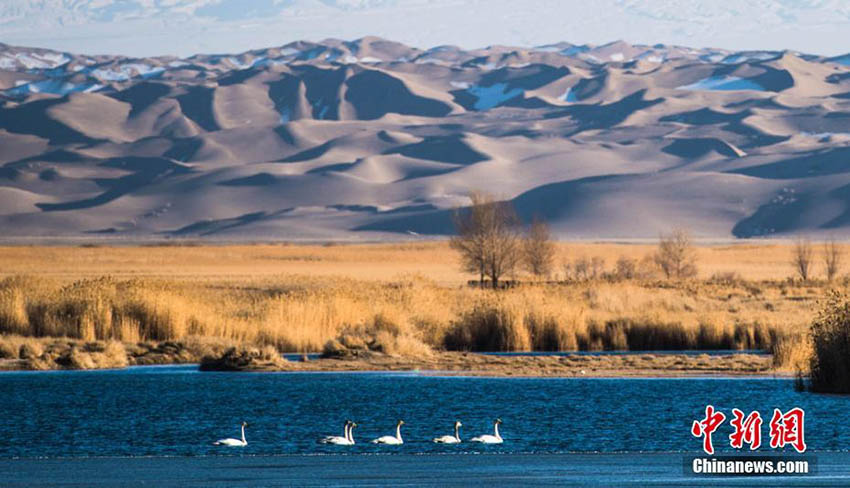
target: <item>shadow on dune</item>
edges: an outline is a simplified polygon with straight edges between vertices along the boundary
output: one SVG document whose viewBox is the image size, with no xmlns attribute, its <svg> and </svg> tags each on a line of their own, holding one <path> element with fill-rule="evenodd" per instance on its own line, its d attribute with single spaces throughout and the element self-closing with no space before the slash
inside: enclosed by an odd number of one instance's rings
<svg viewBox="0 0 850 488">
<path fill-rule="evenodd" d="M 203 129 L 207 131 L 218 131 L 220 128 L 215 118 L 213 107 L 213 99 L 214 89 L 201 86 L 191 86 L 186 88 L 186 93 L 175 97 L 179 104 L 183 114 Z"/>
<path fill-rule="evenodd" d="M 47 112 L 51 107 L 61 105 L 68 101 L 68 96 L 57 99 L 34 100 L 21 105 L 9 108 L 0 106 L 0 129 L 5 129 L 10 132 L 25 134 L 35 134 L 42 138 L 50 140 L 50 144 L 91 143 L 97 140 L 71 128 L 64 124 L 51 118 Z"/>
<path fill-rule="evenodd" d="M 387 150 L 382 154 L 400 154 L 408 157 L 461 165 L 466 165 L 488 160 L 489 156 L 474 149 L 465 141 L 463 135 L 428 136 L 423 141 Z"/>
<path fill-rule="evenodd" d="M 791 138 L 788 136 L 781 136 L 769 134 L 750 125 L 743 121 L 734 121 L 719 127 L 723 130 L 743 137 L 747 140 L 745 144 L 739 144 L 741 147 L 748 148 L 769 146 L 775 144 L 786 141 Z"/>
<path fill-rule="evenodd" d="M 351 103 L 355 110 L 359 120 L 370 120 L 377 119 L 389 113 L 430 117 L 441 117 L 451 113 L 451 107 L 439 101 L 412 94 L 402 81 L 382 72 L 371 70 L 366 70 L 353 76 L 346 81 L 347 89 L 345 96 L 345 100 Z"/>
<path fill-rule="evenodd" d="M 23 176 L 23 173 L 18 169 L 14 167 L 7 164 L 8 165 L 0 166 L 0 178 L 5 179 L 11 181 L 16 181 Z"/>
<path fill-rule="evenodd" d="M 360 212 L 364 212 L 374 214 L 378 213 L 379 209 L 375 206 L 371 205 L 343 204 L 329 205 L 327 208 L 337 210 L 343 211 Z"/>
<path fill-rule="evenodd" d="M 580 127 L 568 135 L 573 135 L 583 131 L 610 128 L 624 121 L 631 115 L 636 112 L 663 102 L 663 98 L 651 100 L 645 100 L 646 89 L 642 89 L 618 101 L 607 104 L 577 104 L 562 110 L 552 112 L 544 116 L 546 119 L 568 117 L 579 123 Z"/>
<path fill-rule="evenodd" d="M 268 173 L 259 173 L 257 174 L 240 178 L 236 178 L 229 180 L 218 182 L 217 185 L 224 186 L 266 186 L 271 185 L 277 182 L 277 178 L 273 175 Z"/>
<path fill-rule="evenodd" d="M 302 81 L 298 78 L 285 73 L 280 79 L 266 83 L 268 87 L 268 96 L 274 104 L 275 108 L 278 113 L 285 113 L 290 120 L 294 120 L 303 116 L 305 114 L 297 113 L 297 108 L 300 101 L 300 97 L 299 88 Z"/>
<path fill-rule="evenodd" d="M 609 74 L 606 71 L 599 76 L 591 78 L 583 78 L 570 89 L 570 94 L 574 96 L 576 100 L 582 100 L 593 96 L 600 92 L 604 87 Z"/>
<path fill-rule="evenodd" d="M 552 106 L 537 97 L 525 98 L 525 91 L 537 89 L 563 77 L 569 74 L 570 70 L 565 67 L 556 67 L 540 64 L 535 64 L 520 68 L 504 67 L 486 74 L 482 76 L 478 84 L 471 88 L 449 91 L 455 102 L 469 111 L 484 111 L 501 106 L 509 106 L 534 109 Z M 487 99 L 493 97 L 493 101 L 485 101 L 484 106 L 480 106 L 482 98 Z"/>
<path fill-rule="evenodd" d="M 702 108 L 697 110 L 672 114 L 659 118 L 659 122 L 678 122 L 691 125 L 711 125 L 715 124 L 737 122 L 753 114 L 750 110 L 732 113 L 726 113 L 713 110 L 709 108 Z"/>
<path fill-rule="evenodd" d="M 731 144 L 717 138 L 676 138 L 670 144 L 662 148 L 662 152 L 682 158 L 691 159 L 699 158 L 707 155 L 713 152 L 719 155 L 729 158 L 737 158 L 742 157 L 744 153 Z"/>
<path fill-rule="evenodd" d="M 96 183 L 102 187 L 108 188 L 105 192 L 90 198 L 60 203 L 36 203 L 37 207 L 46 212 L 76 210 L 90 208 L 105 204 L 132 192 L 168 177 L 189 173 L 191 169 L 167 159 L 161 158 L 131 157 L 127 158 L 113 158 L 100 164 L 105 167 L 123 169 L 136 172 L 119 178 L 107 179 L 95 179 Z"/>
<path fill-rule="evenodd" d="M 254 223 L 274 219 L 292 211 L 293 207 L 272 212 L 261 211 L 244 214 L 237 217 L 220 219 L 208 219 L 193 223 L 175 230 L 162 232 L 162 234 L 174 236 L 196 235 L 201 236 L 208 236 Z"/>
<path fill-rule="evenodd" d="M 750 216 L 737 222 L 732 229 L 732 235 L 738 238 L 750 238 L 792 231 L 798 228 L 800 216 L 806 211 L 810 203 L 810 198 L 806 195 L 792 197 L 776 198 L 770 202 L 762 205 Z"/>
<path fill-rule="evenodd" d="M 24 165 L 27 163 L 35 161 L 65 163 L 76 163 L 93 159 L 76 152 L 64 149 L 58 149 L 12 162 L 6 164 L 9 166 L 15 166 Z"/>
<path fill-rule="evenodd" d="M 264 71 L 255 68 L 251 68 L 247 69 L 234 71 L 223 77 L 218 80 L 219 86 L 227 86 L 239 84 L 259 74 Z"/>
<path fill-rule="evenodd" d="M 581 212 L 580 206 L 586 197 L 585 192 L 592 192 L 594 184 L 630 176 L 632 175 L 604 175 L 559 182 L 541 186 L 528 191 L 518 196 L 511 201 L 519 216 L 525 222 L 529 222 L 534 218 L 541 218 L 547 220 L 556 220 L 573 212 Z M 453 219 L 454 209 L 434 209 L 430 206 L 411 206 L 407 210 L 397 209 L 396 211 L 379 214 L 376 221 L 351 229 L 356 231 L 411 232 L 426 235 L 451 235 L 455 233 Z"/>
<path fill-rule="evenodd" d="M 184 235 L 199 235 L 203 236 L 210 235 L 226 230 L 256 222 L 265 218 L 269 215 L 264 211 L 245 214 L 234 218 L 224 219 L 204 220 L 185 226 L 173 231 L 163 232 L 166 234 L 177 236 Z"/>
<path fill-rule="evenodd" d="M 305 174 L 323 174 L 329 172 L 339 172 L 344 171 L 353 167 L 356 163 L 336 163 L 338 164 L 333 164 L 322 166 L 308 170 Z"/>
<path fill-rule="evenodd" d="M 513 68 L 507 67 L 492 71 L 481 77 L 480 85 L 485 86 L 490 86 L 499 83 L 506 83 L 509 89 L 518 88 L 525 90 L 533 90 L 541 87 L 570 74 L 570 70 L 566 67 L 555 67 L 543 64 L 535 64 L 521 68 Z"/>
<path fill-rule="evenodd" d="M 185 162 L 194 158 L 194 157 L 203 146 L 203 139 L 196 137 L 173 140 L 172 145 L 163 155 L 163 157 Z"/>
<path fill-rule="evenodd" d="M 824 224 L 823 227 L 832 229 L 839 228 L 850 225 L 850 185 L 845 185 L 830 192 L 830 196 L 831 196 L 844 202 L 844 211 L 837 217 Z"/>
<path fill-rule="evenodd" d="M 794 78 L 788 70 L 782 69 L 777 69 L 763 64 L 749 65 L 751 64 L 735 65 L 722 66 L 715 70 L 712 75 L 714 77 L 737 77 L 750 82 L 754 83 L 767 91 L 776 92 L 780 92 L 793 87 L 795 84 Z M 752 74 L 755 72 L 761 72 L 757 74 Z"/>
<path fill-rule="evenodd" d="M 586 193 L 595 191 L 591 186 L 598 183 L 602 183 L 632 176 L 633 175 L 600 175 L 552 183 L 536 187 L 521 194 L 512 200 L 513 205 L 517 213 L 523 221 L 528 222 L 536 217 L 548 220 L 556 220 L 573 212 L 578 212 L 582 209 L 578 208 L 587 197 Z"/>
<path fill-rule="evenodd" d="M 108 95 L 113 98 L 127 103 L 131 105 L 131 109 L 129 113 L 130 118 L 142 112 L 171 91 L 171 87 L 163 83 L 149 82 L 142 82 L 124 90 Z"/>
<path fill-rule="evenodd" d="M 729 172 L 750 176 L 769 179 L 795 179 L 845 173 L 850 173 L 850 148 L 844 147 L 813 152 L 804 156 L 761 165 L 732 170 Z"/>
<path fill-rule="evenodd" d="M 795 85 L 794 79 L 790 72 L 786 70 L 778 70 L 762 66 L 766 69 L 766 72 L 750 79 L 756 83 L 762 86 L 768 91 L 779 92 L 791 88 Z"/>
<path fill-rule="evenodd" d="M 402 233 L 414 232 L 418 234 L 429 235 L 451 235 L 456 232 L 452 218 L 454 211 L 449 209 L 430 210 L 420 211 L 416 209 L 405 212 L 388 213 L 389 218 L 380 218 L 367 224 L 355 227 L 352 231 L 376 231 Z"/>
<path fill-rule="evenodd" d="M 297 72 L 306 87 L 306 98 L 312 108 L 312 117 L 317 120 L 340 120 L 339 108 L 341 87 L 346 78 L 349 68 L 345 66 L 334 69 L 324 69 L 313 66 L 305 65 L 297 67 Z"/>
<path fill-rule="evenodd" d="M 321 157 L 333 147 L 335 141 L 330 141 L 287 157 L 279 161 L 287 163 L 292 162 L 300 162 L 307 161 Z"/>
</svg>

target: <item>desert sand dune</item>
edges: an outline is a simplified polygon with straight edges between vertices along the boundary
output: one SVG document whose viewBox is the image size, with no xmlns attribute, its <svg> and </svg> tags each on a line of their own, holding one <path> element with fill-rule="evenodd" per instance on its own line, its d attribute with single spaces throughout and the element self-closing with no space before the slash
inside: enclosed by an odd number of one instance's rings
<svg viewBox="0 0 850 488">
<path fill-rule="evenodd" d="M 450 234 L 452 209 L 466 204 L 470 189 L 486 190 L 513 202 L 522 217 L 544 216 L 559 235 L 596 239 L 652 238 L 674 226 L 688 226 L 703 238 L 811 235 L 850 236 L 850 71 L 843 57 L 826 58 L 798 53 L 636 45 L 618 41 L 600 46 L 559 43 L 533 48 L 496 45 L 470 51 L 447 45 L 423 50 L 373 36 L 355 40 L 305 41 L 233 54 L 143 58 L 79 55 L 0 44 L 0 225 L 6 237 L 25 236 L 102 239 L 164 238 L 346 240 L 417 238 Z"/>
</svg>

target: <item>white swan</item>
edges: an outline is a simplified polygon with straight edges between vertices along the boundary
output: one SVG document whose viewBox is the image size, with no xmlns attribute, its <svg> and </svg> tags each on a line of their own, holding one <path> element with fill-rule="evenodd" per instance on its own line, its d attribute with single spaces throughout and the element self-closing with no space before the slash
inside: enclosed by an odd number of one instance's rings
<svg viewBox="0 0 850 488">
<path fill-rule="evenodd" d="M 351 423 L 348 430 L 348 438 L 349 444 L 347 445 L 354 445 L 355 443 L 353 436 L 353 429 L 359 425 L 351 421 Z"/>
<path fill-rule="evenodd" d="M 383 436 L 373 440 L 371 442 L 375 444 L 402 445 L 403 441 L 400 431 L 402 425 L 404 425 L 404 420 L 398 420 L 396 428 L 396 436 Z"/>
<path fill-rule="evenodd" d="M 245 428 L 248 424 L 243 421 L 241 425 L 241 439 L 229 438 L 221 439 L 214 442 L 213 444 L 218 446 L 237 447 L 243 447 L 247 445 L 247 442 L 245 436 Z"/>
<path fill-rule="evenodd" d="M 320 442 L 323 443 L 339 445 L 353 445 L 354 443 L 352 430 L 357 424 L 349 420 L 346 420 L 344 426 L 344 436 L 327 436 L 321 439 Z"/>
<path fill-rule="evenodd" d="M 494 435 L 484 435 L 472 438 L 469 442 L 476 442 L 490 444 L 500 444 L 504 442 L 499 432 L 499 426 L 502 422 L 501 419 L 497 419 L 494 423 Z"/>
<path fill-rule="evenodd" d="M 459 429 L 463 424 L 459 421 L 454 422 L 454 436 L 450 435 L 446 435 L 433 439 L 433 442 L 437 443 L 441 443 L 452 444 L 461 442 L 459 435 Z"/>
</svg>

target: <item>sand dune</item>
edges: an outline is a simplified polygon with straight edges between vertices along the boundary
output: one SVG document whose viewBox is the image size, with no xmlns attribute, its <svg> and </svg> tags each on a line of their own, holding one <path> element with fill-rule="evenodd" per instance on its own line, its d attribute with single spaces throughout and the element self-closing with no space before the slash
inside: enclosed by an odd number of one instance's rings
<svg viewBox="0 0 850 488">
<path fill-rule="evenodd" d="M 5 236 L 46 236 L 127 239 L 175 237 L 222 239 L 358 240 L 411 238 L 451 233 L 451 209 L 466 204 L 468 191 L 481 188 L 513 202 L 522 217 L 544 216 L 560 236 L 589 238 L 650 238 L 674 226 L 688 226 L 700 237 L 718 238 L 811 235 L 850 236 L 850 68 L 843 60 L 786 52 L 744 52 L 616 42 L 598 46 L 560 43 L 534 48 L 496 46 L 468 51 L 450 45 L 420 50 L 374 36 L 351 41 L 298 42 L 231 55 L 197 55 L 187 59 L 84 56 L 0 44 L 0 222 Z"/>
</svg>

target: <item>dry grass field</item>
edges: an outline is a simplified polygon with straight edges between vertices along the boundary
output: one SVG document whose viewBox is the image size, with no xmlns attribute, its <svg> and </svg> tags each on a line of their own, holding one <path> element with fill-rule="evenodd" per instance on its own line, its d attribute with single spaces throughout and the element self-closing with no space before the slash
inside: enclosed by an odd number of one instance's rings
<svg viewBox="0 0 850 488">
<path fill-rule="evenodd" d="M 281 351 L 326 351 L 334 355 L 358 349 L 406 356 L 426 356 L 436 350 L 543 350 L 768 349 L 774 351 L 776 365 L 787 370 L 802 368 L 809 353 L 806 334 L 818 303 L 830 288 L 846 288 L 843 275 L 831 284 L 819 279 L 804 283 L 793 280 L 790 244 L 740 244 L 697 247 L 699 275 L 690 281 L 664 281 L 643 259 L 655 249 L 651 244 L 558 243 L 555 275 L 545 284 L 519 274 L 520 286 L 503 291 L 482 290 L 465 285 L 473 277 L 459 271 L 458 257 L 444 241 L 406 244 L 93 247 L 0 247 L 0 331 L 7 342 L 25 337 L 65 337 L 89 341 L 118 341 L 128 343 L 206 338 L 275 348 Z M 637 261 L 641 276 L 626 280 L 601 275 L 591 279 L 565 280 L 561 264 L 596 257 L 602 271 L 610 272 L 621 255 Z M 18 346 L 0 348 L 6 357 L 14 357 Z M 823 266 L 816 252 L 815 277 L 821 276 Z"/>
<path fill-rule="evenodd" d="M 36 275 L 70 279 L 89 278 L 107 275 L 120 278 L 133 277 L 153 277 L 234 280 L 238 281 L 250 277 L 272 277 L 284 275 L 339 276 L 368 281 L 387 281 L 409 274 L 416 274 L 441 285 L 454 286 L 472 277 L 459 271 L 458 257 L 444 242 L 389 244 L 308 245 L 272 244 L 215 246 L 210 245 L 90 246 L 16 246 L 0 247 L 0 274 L 5 275 Z M 716 273 L 736 272 L 748 280 L 783 280 L 794 274 L 790 264 L 791 246 L 787 244 L 747 244 L 702 245 L 696 249 L 701 278 L 709 278 Z M 556 260 L 559 264 L 581 258 L 602 257 L 610 269 L 621 255 L 639 260 L 654 251 L 655 244 L 577 243 L 558 243 L 558 255 Z"/>
</svg>

